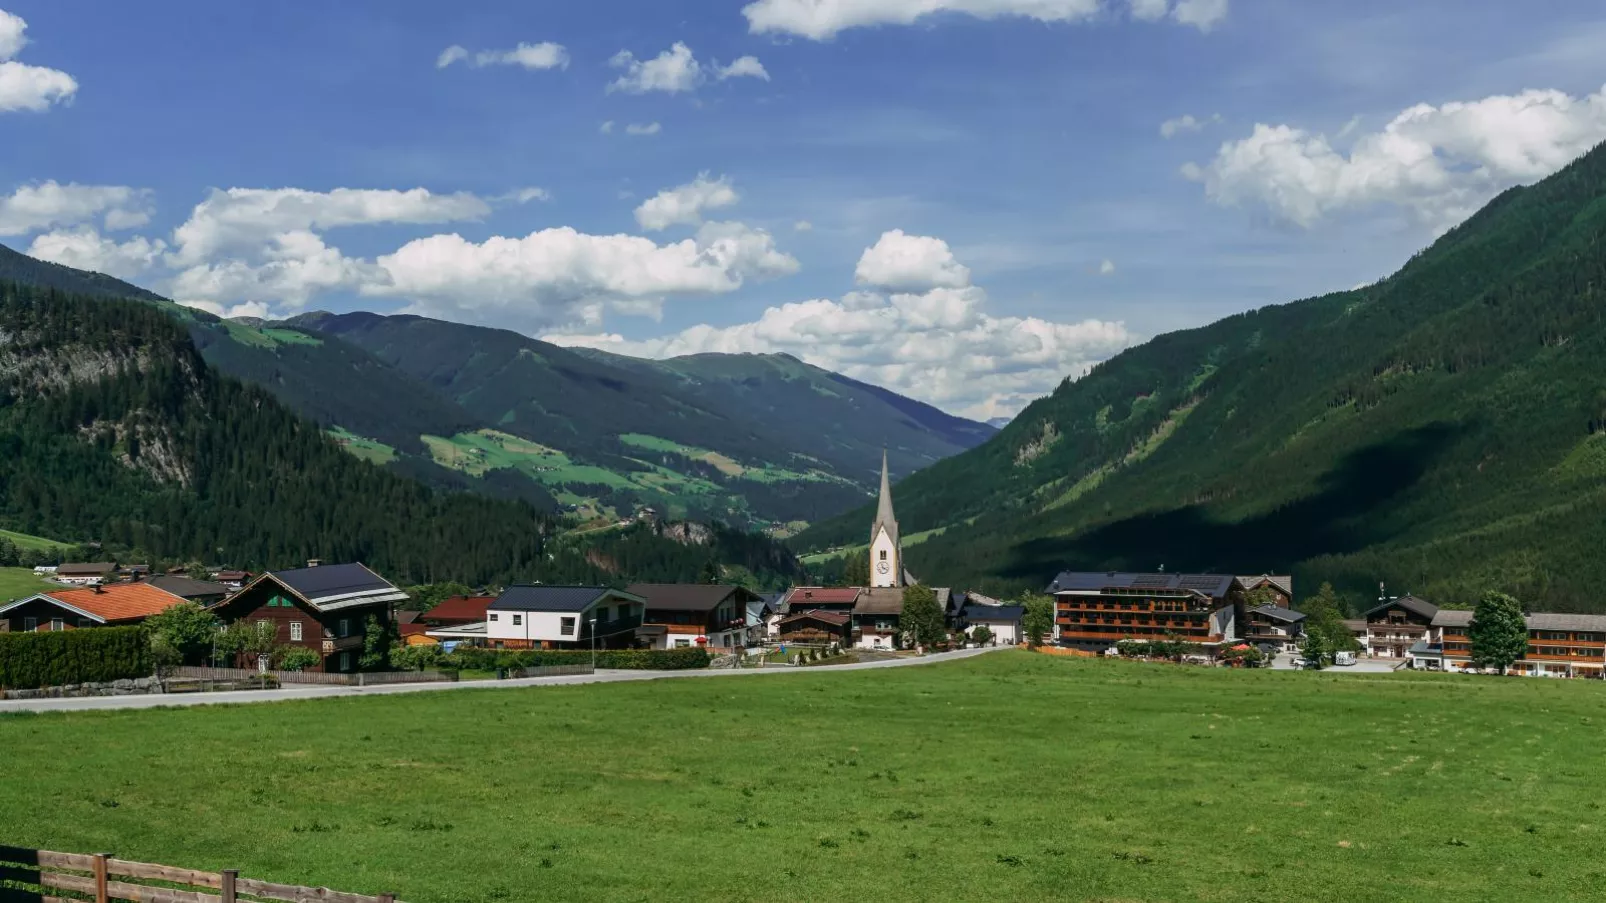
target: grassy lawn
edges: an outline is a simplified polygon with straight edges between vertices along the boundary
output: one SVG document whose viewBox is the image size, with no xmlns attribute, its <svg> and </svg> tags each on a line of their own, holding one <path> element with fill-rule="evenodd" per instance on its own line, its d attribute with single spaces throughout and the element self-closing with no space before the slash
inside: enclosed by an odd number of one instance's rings
<svg viewBox="0 0 1606 903">
<path fill-rule="evenodd" d="M 1003 653 L 938 666 L 516 690 L 474 690 L 232 707 L 0 717 L 0 741 L 16 777 L 0 783 L 0 843 L 116 854 L 195 868 L 239 867 L 254 877 L 366 892 L 394 889 L 407 903 L 480 903 L 533 900 L 1011 900 L 1196 901 L 1599 900 L 1606 891 L 1606 810 L 1599 794 L 1606 687 L 1595 682 L 1212 670 Z"/>
<path fill-rule="evenodd" d="M 61 589 L 59 585 L 48 583 L 36 577 L 30 568 L 0 568 L 0 602 L 8 601 L 32 595 L 46 589 Z"/>
</svg>

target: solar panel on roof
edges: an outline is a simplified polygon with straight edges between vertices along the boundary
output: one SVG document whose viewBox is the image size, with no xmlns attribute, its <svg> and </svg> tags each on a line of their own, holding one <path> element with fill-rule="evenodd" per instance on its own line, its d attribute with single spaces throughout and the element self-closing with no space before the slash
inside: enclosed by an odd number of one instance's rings
<svg viewBox="0 0 1606 903">
<path fill-rule="evenodd" d="M 1145 575 L 1134 578 L 1131 582 L 1132 587 L 1165 587 L 1169 586 L 1171 582 L 1171 578 L 1161 575 Z"/>
<path fill-rule="evenodd" d="M 1212 590 L 1218 587 L 1222 583 L 1221 578 L 1183 578 L 1180 583 L 1180 587 L 1191 589 Z"/>
</svg>

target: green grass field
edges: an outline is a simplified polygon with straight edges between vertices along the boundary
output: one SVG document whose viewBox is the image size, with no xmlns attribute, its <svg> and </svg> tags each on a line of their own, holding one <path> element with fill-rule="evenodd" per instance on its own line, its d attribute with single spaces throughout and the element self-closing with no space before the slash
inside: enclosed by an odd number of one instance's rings
<svg viewBox="0 0 1606 903">
<path fill-rule="evenodd" d="M 28 550 L 45 551 L 66 546 L 65 544 L 41 537 L 5 530 L 0 530 L 0 537 L 10 541 L 21 549 Z"/>
<path fill-rule="evenodd" d="M 394 447 L 353 433 L 343 427 L 335 426 L 325 431 L 333 438 L 342 443 L 344 448 L 354 456 L 378 465 L 384 465 L 395 459 L 397 454 Z"/>
<path fill-rule="evenodd" d="M 30 596 L 43 590 L 62 587 L 42 581 L 34 575 L 31 568 L 0 568 L 0 602 Z"/>
<path fill-rule="evenodd" d="M 116 854 L 194 868 L 240 867 L 250 876 L 365 892 L 393 890 L 409 903 L 557 900 L 939 900 L 1264 901 L 1597 900 L 1606 894 L 1606 809 L 1599 793 L 1606 686 L 1581 681 L 1212 670 L 1003 653 L 938 666 L 515 690 L 489 689 L 250 706 L 0 717 L 0 735 L 14 778 L 0 783 L 0 843 Z"/>
</svg>

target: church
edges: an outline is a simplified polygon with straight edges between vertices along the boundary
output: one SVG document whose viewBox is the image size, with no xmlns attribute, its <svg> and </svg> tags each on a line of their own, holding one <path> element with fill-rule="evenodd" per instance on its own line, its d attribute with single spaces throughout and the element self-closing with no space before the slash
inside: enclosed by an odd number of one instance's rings
<svg viewBox="0 0 1606 903">
<path fill-rule="evenodd" d="M 861 591 L 852 613 L 854 646 L 864 649 L 898 649 L 901 641 L 900 619 L 903 608 L 903 588 L 920 583 L 905 567 L 898 524 L 894 512 L 887 458 L 884 450 L 877 514 L 870 530 L 869 559 L 870 586 Z M 939 606 L 947 611 L 951 594 L 947 588 L 934 588 Z"/>
</svg>

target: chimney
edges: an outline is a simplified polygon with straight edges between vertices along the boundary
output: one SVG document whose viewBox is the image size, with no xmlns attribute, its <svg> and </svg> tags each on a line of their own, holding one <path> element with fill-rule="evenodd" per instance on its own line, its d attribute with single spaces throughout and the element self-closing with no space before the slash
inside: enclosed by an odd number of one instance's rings
<svg viewBox="0 0 1606 903">
<path fill-rule="evenodd" d="M 92 585 L 92 589 L 94 594 L 103 594 L 104 590 L 99 582 Z"/>
<path fill-rule="evenodd" d="M 321 559 L 309 559 L 307 562 L 306 567 L 311 568 L 317 567 L 321 565 Z"/>
</svg>

